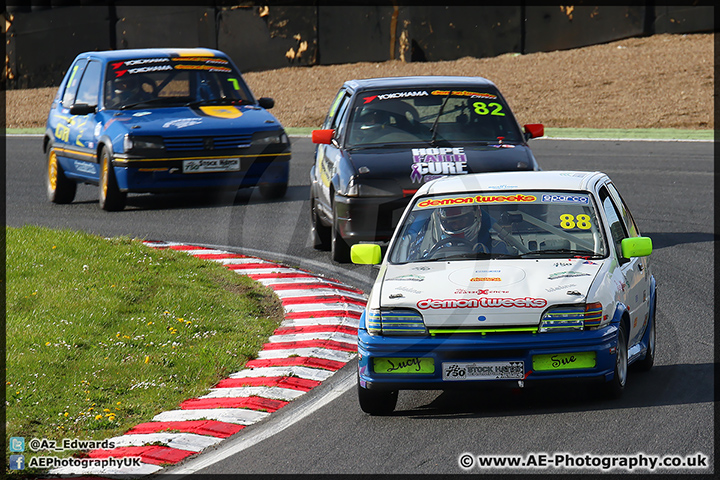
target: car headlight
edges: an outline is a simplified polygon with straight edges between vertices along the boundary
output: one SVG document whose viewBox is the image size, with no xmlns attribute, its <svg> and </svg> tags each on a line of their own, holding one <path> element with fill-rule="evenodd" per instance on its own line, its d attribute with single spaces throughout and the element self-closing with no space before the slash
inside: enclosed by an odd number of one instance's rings
<svg viewBox="0 0 720 480">
<path fill-rule="evenodd" d="M 279 144 L 285 144 L 289 143 L 288 138 L 284 131 L 267 131 L 265 132 L 257 132 L 253 134 L 252 141 L 252 146 L 263 146 Z"/>
<path fill-rule="evenodd" d="M 158 136 L 137 136 L 126 134 L 123 143 L 124 151 L 126 152 L 144 150 L 160 150 L 164 149 L 164 143 L 162 137 Z"/>
<path fill-rule="evenodd" d="M 549 332 L 558 332 L 583 330 L 587 328 L 594 328 L 600 326 L 602 322 L 602 303 L 590 303 L 580 305 L 555 307 L 547 310 L 542 317 L 539 329 L 540 333 Z"/>
<path fill-rule="evenodd" d="M 366 197 L 395 197 L 400 195 L 401 190 L 396 181 L 384 179 L 368 179 L 355 175 L 350 178 L 347 187 L 346 196 L 353 197 L 361 196 Z"/>
<path fill-rule="evenodd" d="M 414 310 L 404 309 L 371 309 L 367 311 L 366 320 L 366 328 L 371 335 L 380 335 L 380 334 L 392 336 L 419 335 L 427 335 L 428 333 L 423 321 L 422 315 Z"/>
</svg>

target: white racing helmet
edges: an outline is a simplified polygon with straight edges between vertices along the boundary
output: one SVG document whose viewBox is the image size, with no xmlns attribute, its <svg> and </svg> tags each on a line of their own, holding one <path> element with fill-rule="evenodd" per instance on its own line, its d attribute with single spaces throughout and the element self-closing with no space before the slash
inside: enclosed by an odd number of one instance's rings
<svg viewBox="0 0 720 480">
<path fill-rule="evenodd" d="M 464 238 L 471 239 L 479 232 L 481 221 L 481 215 L 478 208 L 471 206 L 451 206 L 438 209 L 438 216 L 441 229 L 446 235 Z"/>
</svg>

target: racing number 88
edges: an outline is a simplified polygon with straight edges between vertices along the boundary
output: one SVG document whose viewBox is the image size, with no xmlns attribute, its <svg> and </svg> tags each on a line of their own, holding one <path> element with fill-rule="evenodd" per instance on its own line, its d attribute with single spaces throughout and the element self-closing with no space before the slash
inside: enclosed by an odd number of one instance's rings
<svg viewBox="0 0 720 480">
<path fill-rule="evenodd" d="M 560 225 L 562 229 L 572 229 L 577 227 L 582 230 L 586 230 L 590 229 L 592 225 L 590 216 L 586 214 L 580 214 L 575 217 L 569 214 L 564 214 L 559 216 L 561 221 Z"/>
<path fill-rule="evenodd" d="M 502 112 L 502 105 L 494 102 L 489 104 L 482 102 L 473 103 L 474 112 L 479 115 L 488 115 L 505 116 L 505 113 Z M 488 107 L 492 107 L 492 111 L 488 108 Z"/>
</svg>

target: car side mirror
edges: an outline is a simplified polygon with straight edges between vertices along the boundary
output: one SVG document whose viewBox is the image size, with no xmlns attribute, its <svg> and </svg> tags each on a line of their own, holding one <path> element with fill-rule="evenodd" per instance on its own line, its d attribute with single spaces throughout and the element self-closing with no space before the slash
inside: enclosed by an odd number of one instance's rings
<svg viewBox="0 0 720 480">
<path fill-rule="evenodd" d="M 87 115 L 91 113 L 96 113 L 97 105 L 91 105 L 80 103 L 77 104 L 73 104 L 70 110 L 70 115 Z"/>
<path fill-rule="evenodd" d="M 330 144 L 332 140 L 335 130 L 333 129 L 325 129 L 323 130 L 313 130 L 311 136 L 313 143 L 318 144 Z"/>
<path fill-rule="evenodd" d="M 261 107 L 265 109 L 270 109 L 274 107 L 275 103 L 274 104 L 274 99 L 269 97 L 262 97 L 258 99 L 258 105 Z"/>
<path fill-rule="evenodd" d="M 351 260 L 353 264 L 376 265 L 381 262 L 381 249 L 380 245 L 374 244 L 356 244 L 351 247 Z"/>
<path fill-rule="evenodd" d="M 621 243 L 622 256 L 625 258 L 641 257 L 650 255 L 652 252 L 652 240 L 648 237 L 630 237 L 622 240 Z"/>
<path fill-rule="evenodd" d="M 525 124 L 524 127 L 524 132 L 526 139 L 535 138 L 544 136 L 544 124 Z"/>
</svg>

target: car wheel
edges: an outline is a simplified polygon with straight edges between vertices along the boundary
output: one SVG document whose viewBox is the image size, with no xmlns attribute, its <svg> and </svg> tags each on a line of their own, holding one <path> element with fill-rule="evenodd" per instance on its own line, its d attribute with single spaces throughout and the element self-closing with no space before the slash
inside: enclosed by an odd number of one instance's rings
<svg viewBox="0 0 720 480">
<path fill-rule="evenodd" d="M 329 250 L 330 248 L 331 228 L 323 225 L 320 219 L 315 198 L 311 196 L 310 202 L 311 226 L 311 231 L 313 246 L 315 249 L 322 250 Z"/>
<path fill-rule="evenodd" d="M 48 147 L 47 159 L 48 167 L 46 180 L 47 194 L 49 201 L 58 204 L 67 204 L 72 202 L 75 196 L 77 187 L 76 182 L 68 179 L 65 175 L 58 161 L 56 153 L 50 144 Z"/>
<path fill-rule="evenodd" d="M 287 191 L 287 183 L 280 184 L 259 184 L 259 191 L 262 197 L 269 200 L 276 199 L 284 197 Z"/>
<path fill-rule="evenodd" d="M 398 397 L 398 391 L 374 391 L 361 387 L 358 382 L 358 398 L 361 409 L 366 413 L 372 415 L 386 415 L 392 413 L 396 406 Z"/>
<path fill-rule="evenodd" d="M 626 386 L 628 373 L 628 353 L 626 328 L 622 325 L 619 329 L 616 350 L 616 360 L 613 379 L 606 384 L 606 391 L 609 397 L 614 398 L 619 398 L 622 394 Z"/>
<path fill-rule="evenodd" d="M 331 227 L 331 256 L 333 261 L 340 263 L 350 263 L 350 246 L 341 235 L 337 227 L 337 216 L 333 207 L 333 217 Z"/>
<path fill-rule="evenodd" d="M 648 371 L 653 368 L 656 348 L 656 306 L 657 304 L 655 300 L 653 307 L 653 314 L 650 320 L 649 327 L 648 344 L 645 358 L 634 363 L 637 369 L 641 371 Z"/>
<path fill-rule="evenodd" d="M 104 148 L 101 155 L 100 169 L 99 200 L 100 207 L 104 210 L 109 211 L 120 211 L 125 207 L 126 193 L 120 192 L 116 180 L 110 157 L 108 150 Z"/>
</svg>

